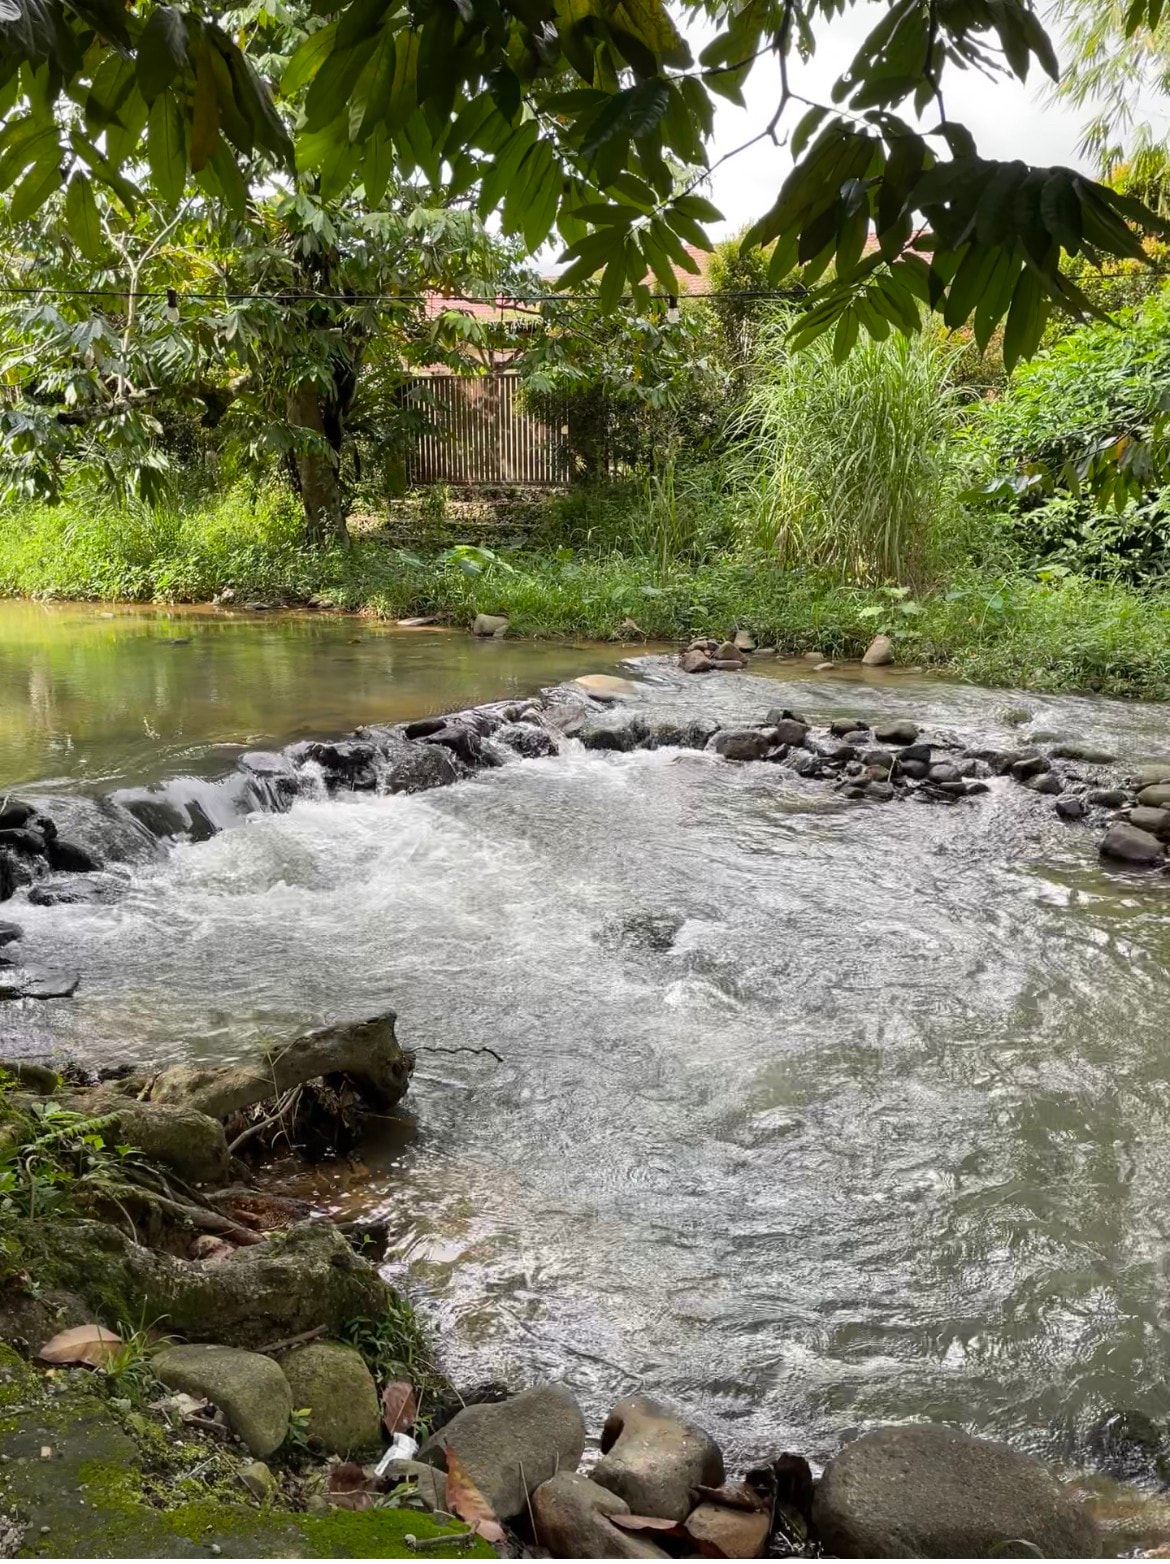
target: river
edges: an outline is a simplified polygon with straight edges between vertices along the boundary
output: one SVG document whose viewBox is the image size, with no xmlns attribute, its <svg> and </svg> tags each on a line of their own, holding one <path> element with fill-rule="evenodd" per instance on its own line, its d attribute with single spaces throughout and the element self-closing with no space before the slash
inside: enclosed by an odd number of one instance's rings
<svg viewBox="0 0 1170 1564">
<path fill-rule="evenodd" d="M 945 1418 L 1077 1467 L 1093 1421 L 1113 1407 L 1170 1413 L 1167 1256 L 1170 1252 L 1170 881 L 1103 870 L 1092 834 L 1057 821 L 1049 802 L 1004 782 L 960 808 L 852 805 L 786 770 L 674 750 L 601 755 L 570 744 L 561 757 L 513 764 L 428 795 L 299 802 L 135 869 L 127 895 L 111 905 L 18 907 L 30 959 L 80 968 L 77 997 L 26 1008 L 18 1022 L 96 1061 L 233 1057 L 322 1021 L 395 1007 L 402 1041 L 421 1050 L 409 1106 L 418 1128 L 373 1148 L 362 1166 L 320 1175 L 321 1200 L 386 1215 L 394 1237 L 391 1270 L 435 1318 L 457 1379 L 562 1377 L 582 1396 L 594 1427 L 617 1395 L 638 1386 L 680 1401 L 720 1437 L 732 1458 L 788 1447 L 824 1459 L 847 1432 L 877 1420 Z M 130 614 L 0 608 L 0 709 L 5 780 L 116 784 L 225 768 L 236 748 L 520 692 L 584 671 L 612 671 L 634 648 L 483 645 L 450 633 L 386 631 L 360 621 Z M 758 720 L 773 702 L 827 714 L 912 714 L 929 726 L 994 740 L 1043 731 L 1110 743 L 1134 761 L 1170 751 L 1168 708 L 991 691 L 918 676 L 759 663 L 758 674 L 684 679 L 663 658 L 634 666 L 646 707 Z"/>
</svg>

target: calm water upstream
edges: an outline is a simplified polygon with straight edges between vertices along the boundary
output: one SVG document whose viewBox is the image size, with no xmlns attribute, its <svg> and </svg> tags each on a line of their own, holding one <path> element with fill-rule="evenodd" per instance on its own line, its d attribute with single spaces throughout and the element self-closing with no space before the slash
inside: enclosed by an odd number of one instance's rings
<svg viewBox="0 0 1170 1564">
<path fill-rule="evenodd" d="M 693 1408 L 735 1455 L 786 1447 L 826 1456 L 844 1431 L 874 1419 L 945 1417 L 1076 1464 L 1091 1421 L 1113 1406 L 1170 1414 L 1170 881 L 1103 872 L 1090 834 L 1058 823 L 1047 802 L 1003 782 L 962 808 L 850 805 L 779 767 L 729 765 L 695 752 L 587 753 L 571 744 L 560 758 L 509 765 L 431 795 L 298 803 L 288 815 L 260 817 L 136 872 L 126 898 L 110 906 L 19 907 L 30 958 L 80 967 L 78 996 L 40 1006 L 34 1024 L 97 1059 L 229 1058 L 308 1024 L 396 1007 L 402 1042 L 422 1049 L 491 1046 L 503 1056 L 422 1052 L 410 1103 L 419 1133 L 404 1150 L 376 1153 L 356 1176 L 321 1181 L 333 1198 L 386 1212 L 397 1239 L 393 1272 L 430 1304 L 458 1378 L 564 1376 L 597 1416 L 637 1383 Z M 275 738 L 458 703 L 613 665 L 617 650 L 476 646 L 463 637 L 388 635 L 357 623 L 146 621 L 22 609 L 43 625 L 31 646 L 5 640 L 0 711 L 11 774 L 140 776 L 176 770 L 188 745 L 206 770 L 210 744 Z M 932 727 L 1006 740 L 1008 707 L 1026 705 L 1035 729 L 1109 742 L 1135 761 L 1170 751 L 1168 708 L 1024 696 L 902 676 L 808 675 L 797 667 L 689 680 L 646 663 L 645 704 L 756 720 L 779 699 L 813 713 L 911 713 Z M 672 919 L 678 934 L 665 950 L 639 936 L 644 913 Z"/>
</svg>

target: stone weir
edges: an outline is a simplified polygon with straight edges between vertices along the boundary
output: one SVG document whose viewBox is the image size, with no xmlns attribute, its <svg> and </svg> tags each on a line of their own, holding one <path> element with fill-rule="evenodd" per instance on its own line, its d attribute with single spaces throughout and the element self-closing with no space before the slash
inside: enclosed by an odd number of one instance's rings
<svg viewBox="0 0 1170 1564">
<path fill-rule="evenodd" d="M 1076 743 L 1006 749 L 924 730 L 913 720 L 845 717 L 818 726 L 808 715 L 786 708 L 768 709 L 753 723 L 727 723 L 703 714 L 683 721 L 621 698 L 639 691 L 631 681 L 596 675 L 546 690 L 529 701 L 504 701 L 400 724 L 362 727 L 343 739 L 299 741 L 281 750 L 243 752 L 231 773 L 210 782 L 187 777 L 150 787 L 121 789 L 102 796 L 8 795 L 0 799 L 0 900 L 44 904 L 115 901 L 128 885 L 127 869 L 165 854 L 176 842 L 204 840 L 257 812 L 285 812 L 297 799 L 344 795 L 418 793 L 512 761 L 553 756 L 571 739 L 590 750 L 620 752 L 671 747 L 708 751 L 727 762 L 775 764 L 861 805 L 915 803 L 957 805 L 986 793 L 1001 779 L 1051 807 L 1062 821 L 1097 829 L 1102 858 L 1129 869 L 1170 870 L 1170 763 L 1141 767 L 1129 775 L 1106 750 Z M 20 925 L 0 921 L 0 999 L 65 997 L 77 986 L 78 974 L 22 969 L 17 958 Z"/>
</svg>

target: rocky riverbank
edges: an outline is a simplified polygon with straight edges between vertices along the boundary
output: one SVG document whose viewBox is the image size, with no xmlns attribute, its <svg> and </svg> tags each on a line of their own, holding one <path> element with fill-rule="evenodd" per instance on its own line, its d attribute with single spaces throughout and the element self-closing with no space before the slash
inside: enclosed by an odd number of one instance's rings
<svg viewBox="0 0 1170 1564">
<path fill-rule="evenodd" d="M 0 1336 L 18 1348 L 0 1361 L 0 1547 L 29 1553 L 426 1555 L 444 1532 L 444 1549 L 600 1557 L 756 1556 L 826 1552 L 847 1556 L 1090 1556 L 1163 1540 L 1138 1518 L 1133 1492 L 1069 1489 L 1027 1456 L 933 1425 L 874 1429 L 837 1452 L 818 1479 L 800 1453 L 763 1449 L 745 1472 L 729 1475 L 699 1404 L 680 1412 L 638 1395 L 620 1401 L 602 1427 L 589 1427 L 565 1385 L 461 1390 L 465 1409 L 435 1368 L 404 1304 L 377 1275 L 375 1234 L 341 1230 L 256 1187 L 254 1169 L 276 1137 L 316 1142 L 327 1119 L 356 1141 L 364 1113 L 390 1110 L 409 1086 L 411 1060 L 386 1015 L 307 1034 L 253 1066 L 142 1072 L 89 1086 L 60 1080 L 49 1065 L 12 1057 L 0 1131 L 0 1200 L 6 1200 Z M 420 791 L 526 758 L 549 760 L 576 742 L 597 753 L 674 748 L 707 752 L 712 766 L 778 766 L 802 788 L 841 796 L 842 807 L 979 807 L 989 792 L 1079 828 L 1147 830 L 1139 775 L 1103 751 L 1053 738 L 1011 751 L 875 712 L 826 722 L 763 701 L 747 722 L 662 715 L 626 681 L 588 678 L 543 696 L 243 757 L 234 775 L 186 802 L 175 788 L 92 799 L 29 800 L 21 831 L 76 844 L 94 863 L 59 868 L 34 840 L 6 841 L 14 883 L 5 953 L 19 957 L 21 903 L 110 899 L 123 893 L 127 866 L 255 811 L 328 794 Z M 32 1363 L 64 1328 L 102 1325 L 120 1338 L 87 1367 Z M 380 1470 L 392 1432 L 413 1434 L 422 1448 Z M 32 1011 L 35 981 L 16 959 L 4 974 Z"/>
</svg>

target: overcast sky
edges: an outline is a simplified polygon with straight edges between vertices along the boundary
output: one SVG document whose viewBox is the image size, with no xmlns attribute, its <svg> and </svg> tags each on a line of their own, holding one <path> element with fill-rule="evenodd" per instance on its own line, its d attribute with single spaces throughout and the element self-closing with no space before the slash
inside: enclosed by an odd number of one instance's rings
<svg viewBox="0 0 1170 1564">
<path fill-rule="evenodd" d="M 991 81 L 974 72 L 949 69 L 943 80 L 948 115 L 971 128 L 981 153 L 994 158 L 1019 158 L 1040 166 L 1061 164 L 1092 169 L 1076 154 L 1085 111 L 1047 103 L 1043 87 L 1048 79 L 1035 65 L 1028 85 L 1021 85 L 1013 77 Z M 791 162 L 787 151 L 765 140 L 714 170 L 709 189 L 710 198 L 726 215 L 726 223 L 711 226 L 712 237 L 722 238 L 760 215 L 772 203 Z M 792 89 L 818 101 L 829 102 L 829 89 L 885 7 L 863 3 L 830 22 L 818 22 L 818 52 L 807 67 L 798 62 L 789 70 Z M 746 110 L 720 100 L 711 155 L 711 163 L 765 127 L 779 98 L 779 74 L 773 60 L 759 62 L 745 86 Z M 690 23 L 685 29 L 696 54 L 709 36 Z M 787 115 L 790 129 L 801 116 L 797 105 Z M 938 121 L 935 113 L 923 123 L 930 126 Z"/>
</svg>

